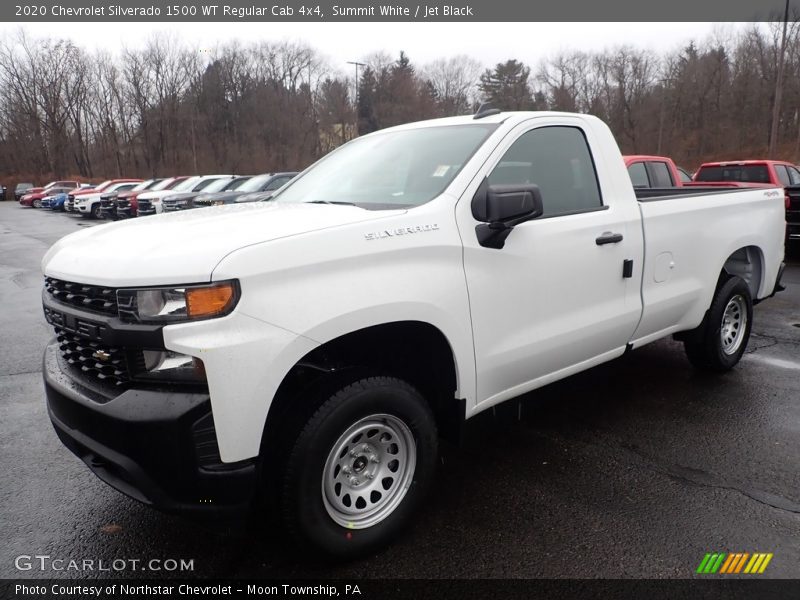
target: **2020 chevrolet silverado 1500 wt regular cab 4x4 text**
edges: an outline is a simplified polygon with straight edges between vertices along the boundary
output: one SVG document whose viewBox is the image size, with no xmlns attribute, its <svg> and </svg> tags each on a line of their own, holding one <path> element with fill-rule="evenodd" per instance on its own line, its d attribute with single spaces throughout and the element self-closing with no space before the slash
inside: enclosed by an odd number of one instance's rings
<svg viewBox="0 0 800 600">
<path fill-rule="evenodd" d="M 619 356 L 630 349 L 673 334 L 683 339 L 690 361 L 699 368 L 722 372 L 737 363 L 748 344 L 754 303 L 779 290 L 783 256 L 784 202 L 781 189 L 634 190 L 611 131 L 595 117 L 556 113 L 490 113 L 399 126 L 362 137 L 334 151 L 287 184 L 272 201 L 170 214 L 79 231 L 57 242 L 44 257 L 44 311 L 57 336 L 43 357 L 49 415 L 61 440 L 103 480 L 132 497 L 167 511 L 226 512 L 250 506 L 281 516 L 293 540 L 331 555 L 354 556 L 378 547 L 407 526 L 435 476 L 438 435 L 452 435 L 464 420 L 508 399 Z"/>
</svg>

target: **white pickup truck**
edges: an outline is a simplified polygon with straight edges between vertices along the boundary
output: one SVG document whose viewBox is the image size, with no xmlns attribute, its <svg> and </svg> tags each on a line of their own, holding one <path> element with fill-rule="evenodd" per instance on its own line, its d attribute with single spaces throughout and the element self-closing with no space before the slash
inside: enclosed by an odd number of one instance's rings
<svg viewBox="0 0 800 600">
<path fill-rule="evenodd" d="M 220 207 L 112 224 L 77 232 L 57 242 L 44 257 L 44 313 L 58 336 L 43 356 L 49 414 L 60 439 L 102 479 L 128 495 L 166 511 L 227 513 L 249 507 L 280 516 L 297 545 L 346 558 L 376 549 L 405 528 L 435 479 L 438 436 L 456 435 L 462 422 L 497 404 L 672 334 L 682 340 L 694 367 L 723 372 L 737 364 L 748 342 L 755 303 L 781 290 L 785 199 L 781 189 L 658 189 L 635 191 L 611 132 L 599 119 L 579 114 L 482 112 L 476 115 L 410 124 L 361 137 L 332 152 L 288 184 L 271 202 Z"/>
</svg>

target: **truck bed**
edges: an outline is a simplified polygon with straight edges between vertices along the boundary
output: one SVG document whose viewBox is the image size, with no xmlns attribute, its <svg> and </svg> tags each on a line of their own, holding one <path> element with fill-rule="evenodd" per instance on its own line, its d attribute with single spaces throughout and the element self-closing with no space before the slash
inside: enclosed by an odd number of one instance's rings
<svg viewBox="0 0 800 600">
<path fill-rule="evenodd" d="M 777 194 L 767 188 L 707 188 L 688 188 L 648 189 L 635 190 L 641 215 L 645 243 L 642 288 L 643 313 L 635 335 L 634 347 L 673 332 L 692 329 L 700 323 L 710 303 L 714 288 L 707 283 L 719 276 L 719 255 L 729 256 L 737 249 L 748 247 L 761 248 L 762 258 L 736 272 L 749 283 L 754 300 L 764 298 L 772 292 L 783 253 L 784 233 L 784 193 L 779 187 Z"/>
</svg>

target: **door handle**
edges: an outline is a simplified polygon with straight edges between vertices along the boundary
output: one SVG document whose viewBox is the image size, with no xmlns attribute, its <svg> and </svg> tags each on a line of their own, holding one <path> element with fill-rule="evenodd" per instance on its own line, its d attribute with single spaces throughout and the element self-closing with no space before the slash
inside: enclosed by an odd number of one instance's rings
<svg viewBox="0 0 800 600">
<path fill-rule="evenodd" d="M 598 246 L 608 244 L 615 244 L 621 242 L 623 239 L 623 235 L 619 233 L 604 232 L 601 236 L 597 237 L 595 241 Z"/>
</svg>

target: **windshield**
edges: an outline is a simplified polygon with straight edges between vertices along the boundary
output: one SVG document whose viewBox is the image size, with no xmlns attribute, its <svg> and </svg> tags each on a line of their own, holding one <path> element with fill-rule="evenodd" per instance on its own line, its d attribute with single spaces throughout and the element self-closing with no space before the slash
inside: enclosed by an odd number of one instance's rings
<svg viewBox="0 0 800 600">
<path fill-rule="evenodd" d="M 272 174 L 262 174 L 250 178 L 235 189 L 244 193 L 260 191 L 262 187 L 268 183 L 273 176 Z"/>
<path fill-rule="evenodd" d="M 243 185 L 250 181 L 253 178 L 250 176 L 244 176 L 235 179 L 226 186 L 220 191 L 240 191 Z"/>
<path fill-rule="evenodd" d="M 497 126 L 493 124 L 439 126 L 381 133 L 355 140 L 339 148 L 275 195 L 277 202 L 312 202 L 353 204 L 366 209 L 382 209 L 418 206 L 431 200 L 443 192 L 467 161 Z"/>
<path fill-rule="evenodd" d="M 176 192 L 189 191 L 197 185 L 201 180 L 201 176 L 192 176 L 175 186 L 172 191 Z"/>
<path fill-rule="evenodd" d="M 148 189 L 154 182 L 154 180 L 146 180 L 132 188 L 131 189 L 130 191 L 140 191 Z"/>
<path fill-rule="evenodd" d="M 770 183 L 770 177 L 766 164 L 757 164 L 755 165 L 739 165 L 713 166 L 701 167 L 695 177 L 695 181 L 716 182 L 729 181 L 733 181 L 757 183 Z"/>
<path fill-rule="evenodd" d="M 203 182 L 205 185 L 196 187 L 193 191 L 203 191 L 203 193 L 213 193 L 221 191 L 227 186 L 232 183 L 232 178 L 227 176 L 209 179 Z"/>
<path fill-rule="evenodd" d="M 97 185 L 93 188 L 96 191 L 102 191 L 112 183 L 112 180 L 107 180 Z"/>
<path fill-rule="evenodd" d="M 167 188 L 172 184 L 179 185 L 175 182 L 176 178 L 168 178 L 160 181 L 151 188 L 150 191 L 158 191 L 163 190 Z"/>
</svg>

